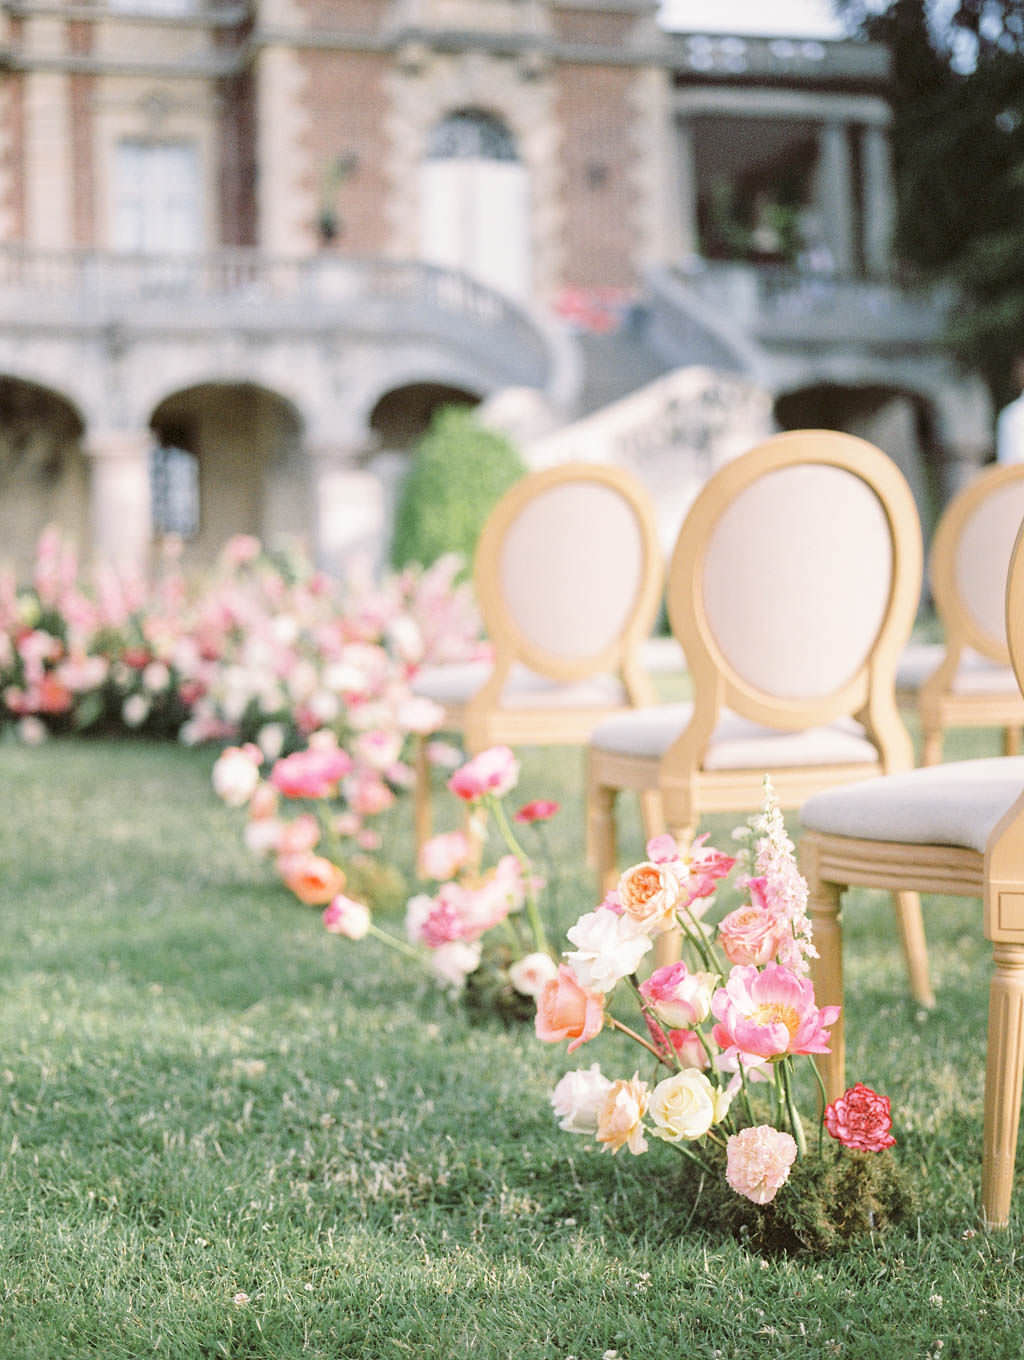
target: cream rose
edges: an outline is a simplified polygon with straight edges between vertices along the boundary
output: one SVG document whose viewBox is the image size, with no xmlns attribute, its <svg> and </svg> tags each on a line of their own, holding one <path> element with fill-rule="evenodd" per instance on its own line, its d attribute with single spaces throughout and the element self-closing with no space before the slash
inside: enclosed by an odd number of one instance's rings
<svg viewBox="0 0 1024 1360">
<path fill-rule="evenodd" d="M 651 1094 L 647 1111 L 655 1126 L 652 1133 L 663 1140 L 674 1143 L 699 1139 L 727 1114 L 731 1099 L 728 1094 L 715 1088 L 704 1073 L 696 1069 L 687 1069 L 659 1083 Z"/>
</svg>

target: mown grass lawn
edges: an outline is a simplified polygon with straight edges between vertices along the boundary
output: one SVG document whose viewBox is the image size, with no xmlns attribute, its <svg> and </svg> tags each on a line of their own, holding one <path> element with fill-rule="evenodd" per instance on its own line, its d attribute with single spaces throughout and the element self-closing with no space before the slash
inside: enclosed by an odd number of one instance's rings
<svg viewBox="0 0 1024 1360">
<path fill-rule="evenodd" d="M 900 1156 L 921 1183 L 921 1215 L 904 1227 L 829 1259 L 763 1259 L 727 1236 L 689 1223 L 692 1205 L 671 1148 L 613 1158 L 556 1129 L 547 1092 L 576 1059 L 498 1021 L 474 1021 L 375 941 L 353 945 L 325 934 L 316 911 L 299 907 L 240 843 L 240 817 L 218 803 L 208 787 L 213 754 L 147 743 L 0 745 L 0 863 L 4 951 L 0 1069 L 0 1357 L 4 1360 L 60 1360 L 64 1357 L 330 1357 L 512 1357 L 516 1360 L 648 1360 L 727 1357 L 1018 1357 L 1024 1350 L 1020 1213 L 1002 1235 L 976 1233 L 988 955 L 975 902 L 932 900 L 926 914 L 940 1004 L 928 1015 L 909 1002 L 887 899 L 860 894 L 847 911 L 849 1072 L 892 1096 Z M 530 752 L 523 765 L 522 797 L 560 797 L 566 806 L 553 825 L 563 925 L 594 903 L 582 862 L 578 754 Z M 408 871 L 411 855 L 408 807 L 399 808 L 388 830 L 388 852 Z M 633 1057 L 605 1034 L 577 1056 L 614 1070 Z M 631 817 L 622 854 L 641 857 L 640 831 Z M 726 846 L 729 819 L 714 825 L 715 842 Z"/>
</svg>

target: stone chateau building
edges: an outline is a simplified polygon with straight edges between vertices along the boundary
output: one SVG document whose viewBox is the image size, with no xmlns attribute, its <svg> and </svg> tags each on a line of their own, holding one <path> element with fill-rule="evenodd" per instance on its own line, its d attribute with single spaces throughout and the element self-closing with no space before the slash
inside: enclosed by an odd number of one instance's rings
<svg viewBox="0 0 1024 1360">
<path fill-rule="evenodd" d="M 327 565 L 386 530 L 389 491 L 409 446 L 439 404 L 491 400 L 508 388 L 531 389 L 555 426 L 568 422 L 679 366 L 700 365 L 763 389 L 779 426 L 826 424 L 859 431 L 897 449 L 919 480 L 938 479 L 940 494 L 989 449 L 991 418 L 980 383 L 953 371 L 941 341 L 946 300 L 900 287 L 893 267 L 887 52 L 870 44 L 663 31 L 652 0 L 4 0 L 0 15 L 0 556 L 25 564 L 40 527 L 55 518 L 93 551 L 140 562 L 160 532 L 182 532 L 195 561 L 210 557 L 230 532 L 304 536 Z"/>
</svg>

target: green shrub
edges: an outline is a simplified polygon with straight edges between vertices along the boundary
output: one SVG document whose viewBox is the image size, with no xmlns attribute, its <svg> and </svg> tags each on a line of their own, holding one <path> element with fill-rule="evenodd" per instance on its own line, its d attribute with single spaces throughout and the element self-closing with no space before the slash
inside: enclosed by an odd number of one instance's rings
<svg viewBox="0 0 1024 1360">
<path fill-rule="evenodd" d="M 513 445 L 502 435 L 485 427 L 466 408 L 450 407 L 439 409 L 416 449 L 397 506 L 391 557 L 396 568 L 415 562 L 428 565 L 447 552 L 458 552 L 471 564 L 476 543 L 487 516 L 505 491 L 525 474 L 527 468 Z"/>
</svg>

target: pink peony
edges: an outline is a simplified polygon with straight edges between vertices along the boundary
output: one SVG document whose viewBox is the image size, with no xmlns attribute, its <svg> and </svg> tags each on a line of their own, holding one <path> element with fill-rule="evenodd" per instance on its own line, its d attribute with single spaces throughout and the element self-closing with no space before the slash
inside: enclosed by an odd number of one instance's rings
<svg viewBox="0 0 1024 1360">
<path fill-rule="evenodd" d="M 560 809 L 560 803 L 549 800 L 534 800 L 519 808 L 514 815 L 515 822 L 527 824 L 550 820 Z"/>
<path fill-rule="evenodd" d="M 419 872 L 424 877 L 439 881 L 450 879 L 467 864 L 472 849 L 467 835 L 462 831 L 437 834 L 423 844 L 419 860 Z"/>
<path fill-rule="evenodd" d="M 880 1151 L 894 1145 L 896 1140 L 891 1133 L 890 1101 L 888 1097 L 881 1095 L 862 1083 L 857 1083 L 825 1108 L 824 1123 L 829 1134 L 847 1148 L 860 1151 Z"/>
<path fill-rule="evenodd" d="M 763 879 L 751 879 L 748 883 L 752 901 L 723 917 L 719 925 L 718 940 L 727 958 L 734 965 L 765 965 L 775 959 L 782 942 L 792 935 L 787 919 L 778 917 L 769 907 L 765 898 Z"/>
<path fill-rule="evenodd" d="M 324 925 L 329 932 L 339 934 L 353 940 L 360 940 L 367 934 L 371 923 L 370 912 L 364 904 L 340 894 L 333 898 L 324 911 L 322 917 Z"/>
<path fill-rule="evenodd" d="M 680 961 L 657 969 L 640 985 L 641 996 L 653 1007 L 658 1020 L 669 1027 L 684 1028 L 702 1023 L 709 1015 L 714 976 L 707 973 L 690 973 L 685 963 Z"/>
<path fill-rule="evenodd" d="M 758 1204 L 766 1204 L 772 1201 L 781 1187 L 785 1184 L 797 1155 L 797 1145 L 792 1136 L 766 1124 L 745 1129 L 728 1138 L 726 1180 L 735 1191 Z"/>
<path fill-rule="evenodd" d="M 835 1006 L 817 1008 L 811 983 L 777 964 L 770 964 L 762 972 L 752 965 L 734 967 L 725 986 L 714 993 L 711 1010 L 719 1022 L 711 1032 L 715 1042 L 726 1051 L 769 1059 L 789 1054 L 828 1053 L 829 1027 L 838 1017 L 840 1008 Z"/>
<path fill-rule="evenodd" d="M 339 781 L 349 773 L 353 763 L 347 753 L 337 748 L 303 750 L 278 760 L 271 771 L 271 784 L 285 796 L 292 798 L 323 798 L 335 793 Z"/>
<path fill-rule="evenodd" d="M 455 772 L 448 781 L 448 788 L 459 797 L 466 801 L 475 801 L 487 795 L 501 797 L 515 787 L 519 774 L 519 764 L 511 750 L 506 746 L 497 746 L 484 751 L 472 759 Z"/>
<path fill-rule="evenodd" d="M 545 984 L 538 997 L 535 1030 L 538 1038 L 546 1042 L 559 1042 L 567 1038 L 571 1040 L 567 1051 L 571 1052 L 600 1033 L 604 1023 L 604 998 L 602 994 L 588 990 L 581 986 L 573 971 L 568 965 L 558 965 L 557 976 Z"/>
</svg>

